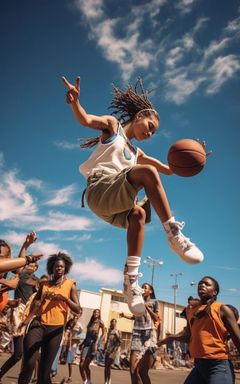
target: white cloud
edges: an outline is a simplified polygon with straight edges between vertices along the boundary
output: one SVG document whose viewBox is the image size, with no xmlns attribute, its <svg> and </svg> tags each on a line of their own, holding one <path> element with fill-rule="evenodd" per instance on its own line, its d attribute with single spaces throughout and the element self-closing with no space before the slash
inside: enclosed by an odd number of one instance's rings
<svg viewBox="0 0 240 384">
<path fill-rule="evenodd" d="M 222 56 L 233 55 L 240 35 L 240 29 L 239 16 L 232 20 L 228 21 L 225 27 L 218 31 L 219 39 L 211 39 L 212 33 L 211 29 L 204 36 L 200 35 L 203 30 L 211 21 L 208 16 L 197 17 L 193 14 L 193 26 L 189 29 L 189 22 L 184 23 L 184 16 L 192 10 L 199 0 L 179 0 L 170 5 L 166 0 L 151 0 L 142 4 L 134 4 L 126 3 L 125 8 L 120 1 L 117 16 L 113 17 L 110 10 L 113 2 L 79 0 L 75 2 L 84 22 L 89 31 L 89 36 L 101 50 L 106 60 L 117 65 L 121 72 L 122 79 L 126 82 L 136 73 L 143 72 L 149 80 L 155 84 L 159 82 L 163 93 L 169 101 L 179 104 L 183 103 L 192 95 L 201 89 L 202 93 L 210 94 L 219 90 L 215 79 L 209 68 L 213 68 L 218 59 Z M 165 10 L 165 5 L 174 8 L 171 16 L 163 19 L 161 11 Z M 234 70 L 228 70 L 223 82 L 234 76 Z M 179 36 L 179 28 L 174 28 L 179 21 L 184 24 L 181 29 L 183 36 Z M 166 89 L 161 85 L 163 78 Z"/>
<path fill-rule="evenodd" d="M 230 55 L 223 57 L 224 56 L 219 57 L 214 61 L 213 65 L 209 68 L 208 72 L 212 78 L 211 84 L 207 87 L 207 93 L 209 94 L 213 94 L 217 93 L 224 83 L 231 78 L 236 74 L 236 72 L 240 70 L 240 62 L 239 58 L 234 55 Z"/>
<path fill-rule="evenodd" d="M 237 18 L 232 20 L 228 23 L 228 24 L 225 30 L 226 32 L 235 33 L 235 32 L 239 33 L 240 31 L 240 17 Z"/>
<path fill-rule="evenodd" d="M 55 140 L 54 145 L 60 149 L 67 150 L 79 149 L 79 144 L 77 143 L 72 143 L 65 141 L 56 141 Z"/>
<path fill-rule="evenodd" d="M 41 231 L 47 230 L 50 231 L 72 231 L 76 230 L 77 231 L 94 229 L 94 224 L 93 220 L 87 218 L 82 216 L 76 216 L 69 214 L 58 212 L 50 211 L 42 223 L 37 226 L 38 230 Z"/>
<path fill-rule="evenodd" d="M 56 206 L 60 205 L 67 204 L 76 191 L 76 189 L 74 185 L 70 185 L 61 189 L 56 192 L 54 197 L 50 200 L 45 203 L 47 205 L 51 205 Z"/>
<path fill-rule="evenodd" d="M 177 46 L 170 50 L 166 58 L 166 63 L 165 61 L 166 67 L 175 68 L 178 62 L 182 59 L 183 55 L 183 49 L 179 46 Z"/>
<path fill-rule="evenodd" d="M 224 50 L 228 45 L 230 41 L 230 38 L 225 37 L 220 41 L 212 41 L 207 49 L 206 48 L 204 54 L 205 60 L 209 58 L 209 56 L 211 56 L 215 54 Z"/>
<path fill-rule="evenodd" d="M 15 218 L 20 218 L 24 221 L 24 217 L 29 217 L 37 212 L 37 207 L 33 197 L 31 195 L 27 190 L 26 185 L 24 182 L 17 178 L 17 171 L 9 171 L 11 172 L 1 174 L 0 189 L 0 220 L 7 220 Z"/>
<path fill-rule="evenodd" d="M 103 9 L 102 11 L 103 4 L 103 0 L 74 0 L 74 3 L 77 8 L 78 9 L 83 12 L 87 19 L 92 20 L 94 20 L 100 18 L 103 14 Z"/>
<path fill-rule="evenodd" d="M 112 20 L 108 19 L 98 24 L 92 32 L 97 38 L 97 44 L 103 51 L 104 55 L 106 59 L 117 64 L 121 70 L 122 74 L 123 80 L 127 81 L 131 76 L 136 69 L 137 68 L 148 68 L 153 61 L 153 56 L 151 50 L 152 43 L 150 39 L 146 39 L 145 41 L 141 42 L 139 38 L 139 33 L 135 32 L 129 36 L 128 35 L 124 38 L 118 38 L 114 32 L 114 28 L 118 21 L 119 20 Z"/>
<path fill-rule="evenodd" d="M 82 216 L 77 216 L 69 213 L 52 211 L 48 212 L 43 212 L 44 204 L 41 199 L 41 192 L 45 196 L 51 194 L 45 185 L 43 192 L 41 188 L 44 184 L 39 180 L 34 179 L 24 180 L 20 180 L 17 170 L 12 170 L 5 172 L 1 172 L 0 183 L 0 219 L 5 225 L 14 228 L 23 229 L 27 228 L 26 231 L 33 230 L 66 231 L 75 230 L 77 231 L 88 230 L 96 228 L 95 220 Z M 63 205 L 65 209 L 66 204 L 75 191 L 74 185 L 70 185 L 59 190 L 54 197 L 54 198 L 48 201 L 52 205 Z M 34 188 L 38 190 L 39 195 L 38 199 L 31 194 L 28 188 Z"/>
<path fill-rule="evenodd" d="M 80 281 L 94 281 L 103 284 L 111 285 L 120 283 L 123 279 L 123 275 L 122 271 L 120 271 L 114 268 L 110 268 L 104 265 L 93 259 L 87 259 L 81 263 L 75 261 L 71 270 L 71 274 L 76 275 Z"/>
<path fill-rule="evenodd" d="M 179 9 L 182 14 L 186 14 L 191 12 L 193 7 L 196 2 L 196 0 L 180 0 L 176 2 L 175 5 L 176 8 Z"/>
<path fill-rule="evenodd" d="M 205 81 L 205 77 L 201 77 L 195 78 L 192 79 L 188 78 L 188 73 L 184 71 L 182 71 L 179 73 L 170 72 L 166 74 L 167 85 L 167 89 L 165 97 L 166 97 L 166 100 L 173 101 L 177 104 L 181 104 L 182 103 L 194 92 L 198 89 L 199 85 Z"/>
</svg>

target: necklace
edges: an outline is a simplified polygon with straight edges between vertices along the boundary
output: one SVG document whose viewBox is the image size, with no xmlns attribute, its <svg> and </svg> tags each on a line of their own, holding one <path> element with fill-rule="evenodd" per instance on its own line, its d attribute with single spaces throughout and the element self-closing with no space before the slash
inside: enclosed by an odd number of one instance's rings
<svg viewBox="0 0 240 384">
<path fill-rule="evenodd" d="M 66 279 L 66 275 L 62 275 L 60 279 L 59 278 L 55 280 L 54 279 L 54 275 L 51 280 L 51 285 L 57 286 L 61 286 L 65 281 Z"/>
</svg>

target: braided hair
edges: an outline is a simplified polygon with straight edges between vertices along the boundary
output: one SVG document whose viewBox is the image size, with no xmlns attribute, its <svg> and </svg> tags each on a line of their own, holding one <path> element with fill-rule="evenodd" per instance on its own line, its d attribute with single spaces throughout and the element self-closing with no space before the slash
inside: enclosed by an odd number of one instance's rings
<svg viewBox="0 0 240 384">
<path fill-rule="evenodd" d="M 143 114 L 144 116 L 148 116 L 154 114 L 159 122 L 160 119 L 158 114 L 153 105 L 148 98 L 148 96 L 151 91 L 144 91 L 143 85 L 141 77 L 139 76 L 134 87 L 131 83 L 127 86 L 124 92 L 112 84 L 113 90 L 115 94 L 109 108 L 113 110 L 111 114 L 116 116 L 117 119 L 123 123 L 123 125 L 134 119 L 135 116 L 139 113 Z M 100 139 L 100 136 L 94 138 L 90 138 L 85 141 L 80 146 L 81 148 L 92 147 L 98 143 Z"/>
</svg>

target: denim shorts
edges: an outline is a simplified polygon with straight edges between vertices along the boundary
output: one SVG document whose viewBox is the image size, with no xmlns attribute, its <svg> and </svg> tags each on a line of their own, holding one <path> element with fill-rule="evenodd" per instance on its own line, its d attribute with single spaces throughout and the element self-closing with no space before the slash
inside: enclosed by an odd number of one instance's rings
<svg viewBox="0 0 240 384">
<path fill-rule="evenodd" d="M 141 359 L 144 355 L 145 353 L 149 353 L 153 355 L 154 359 L 156 357 L 157 345 L 157 336 L 156 329 L 147 329 L 143 330 L 133 329 L 132 335 L 131 350 L 137 352 L 138 359 Z"/>
<path fill-rule="evenodd" d="M 235 384 L 235 378 L 233 366 L 231 360 L 211 359 L 195 359 L 195 366 L 186 379 L 184 384 Z"/>
</svg>

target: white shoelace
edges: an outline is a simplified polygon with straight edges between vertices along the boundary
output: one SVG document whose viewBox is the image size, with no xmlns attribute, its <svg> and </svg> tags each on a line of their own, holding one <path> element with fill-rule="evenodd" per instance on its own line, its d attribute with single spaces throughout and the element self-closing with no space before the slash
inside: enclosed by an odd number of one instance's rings
<svg viewBox="0 0 240 384">
<path fill-rule="evenodd" d="M 185 222 L 183 221 L 181 222 L 175 221 L 171 223 L 175 228 L 176 226 L 178 230 L 178 234 L 174 236 L 173 236 L 177 241 L 179 245 L 182 249 L 190 248 L 195 245 L 194 243 L 190 241 L 190 238 L 185 237 L 181 231 L 185 226 Z"/>
<path fill-rule="evenodd" d="M 136 282 L 137 279 L 142 277 L 142 273 L 139 272 L 137 275 L 132 275 L 132 282 L 129 281 L 130 285 L 130 287 L 129 287 L 133 294 L 138 295 L 143 293 L 143 290 L 138 284 L 133 286 L 131 285 L 135 282 Z"/>
</svg>

